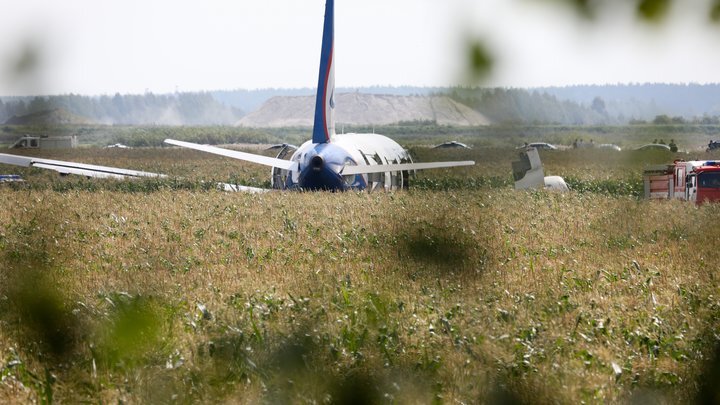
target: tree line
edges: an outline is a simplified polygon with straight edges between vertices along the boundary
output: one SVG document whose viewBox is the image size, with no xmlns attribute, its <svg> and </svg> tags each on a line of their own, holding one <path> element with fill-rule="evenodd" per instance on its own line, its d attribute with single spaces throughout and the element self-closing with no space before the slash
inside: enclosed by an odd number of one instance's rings
<svg viewBox="0 0 720 405">
<path fill-rule="evenodd" d="M 113 96 L 86 96 L 73 94 L 65 95 L 5 98 L 0 100 L 0 122 L 5 122 L 11 118 L 60 108 L 78 116 L 78 118 L 98 124 L 119 125 L 232 125 L 245 114 L 241 109 L 219 102 L 208 92 L 199 92 L 195 93 L 182 93 L 159 95 L 148 93 L 141 95 L 122 95 L 118 93 Z"/>
<path fill-rule="evenodd" d="M 544 124 L 567 125 L 603 125 L 620 123 L 617 118 L 608 114 L 604 107 L 602 100 L 597 100 L 589 107 L 576 102 L 565 100 L 561 100 L 554 96 L 543 92 L 508 88 L 492 88 L 486 89 L 457 87 L 449 90 L 446 94 L 455 100 L 472 108 L 488 117 L 492 122 L 504 124 Z"/>
<path fill-rule="evenodd" d="M 647 124 L 664 125 L 690 124 L 717 125 L 720 120 L 718 85 L 671 85 L 650 84 L 640 85 L 577 86 L 573 87 L 533 89 L 458 87 L 448 88 L 384 87 L 355 89 L 364 93 L 445 95 L 480 112 L 496 124 L 599 125 Z M 49 96 L 0 98 L 0 124 L 12 118 L 59 108 L 77 116 L 84 124 L 177 126 L 182 125 L 234 125 L 245 113 L 244 105 L 259 105 L 270 96 L 312 93 L 312 89 L 269 89 L 163 94 L 82 96 L 74 94 Z M 679 109 L 668 101 L 673 95 L 684 100 L 696 95 L 692 111 Z M 649 101 L 651 95 L 657 96 L 654 103 Z"/>
<path fill-rule="evenodd" d="M 606 86 L 593 86 L 537 89 L 487 88 L 451 88 L 445 93 L 455 100 L 472 108 L 483 114 L 496 123 L 505 124 L 601 125 L 647 124 L 664 125 L 694 124 L 699 125 L 718 125 L 720 121 L 720 112 L 717 106 L 720 101 L 720 94 L 711 94 L 713 90 L 720 89 L 718 85 L 655 85 L 629 86 L 610 85 Z M 676 93 L 677 97 L 685 99 L 696 93 L 698 97 L 691 109 L 681 109 L 668 101 Z M 658 99 L 653 101 L 647 97 L 654 94 L 658 95 Z M 596 96 L 591 96 L 591 91 L 596 91 Z"/>
<path fill-rule="evenodd" d="M 649 121 L 641 120 L 631 120 L 630 125 L 645 125 L 649 124 L 658 125 L 683 125 L 687 124 L 698 125 L 720 125 L 720 116 L 711 116 L 705 115 L 701 117 L 696 117 L 688 119 L 681 116 L 670 116 L 666 114 L 662 114 L 656 116 L 653 120 Z"/>
</svg>

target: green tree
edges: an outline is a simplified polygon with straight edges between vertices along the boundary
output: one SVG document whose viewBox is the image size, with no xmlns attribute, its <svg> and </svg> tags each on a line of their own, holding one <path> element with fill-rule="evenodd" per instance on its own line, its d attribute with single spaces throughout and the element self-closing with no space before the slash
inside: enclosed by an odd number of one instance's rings
<svg viewBox="0 0 720 405">
<path fill-rule="evenodd" d="M 607 115 L 606 105 L 604 101 L 601 97 L 595 97 L 592 102 L 591 107 L 591 109 L 599 114 L 603 115 Z"/>
<path fill-rule="evenodd" d="M 663 115 L 658 115 L 654 118 L 653 123 L 653 124 L 658 125 L 668 125 L 672 124 L 672 120 L 668 115 L 662 114 Z"/>
</svg>

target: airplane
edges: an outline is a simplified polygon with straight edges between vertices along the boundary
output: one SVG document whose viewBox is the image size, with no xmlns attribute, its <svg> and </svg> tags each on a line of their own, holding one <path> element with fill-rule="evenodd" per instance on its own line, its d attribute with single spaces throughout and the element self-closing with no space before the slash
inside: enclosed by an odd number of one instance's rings
<svg viewBox="0 0 720 405">
<path fill-rule="evenodd" d="M 271 184 L 273 189 L 346 191 L 351 190 L 386 190 L 407 188 L 410 175 L 419 170 L 474 165 L 475 161 L 462 161 L 413 163 L 410 153 L 390 138 L 377 134 L 337 134 L 335 130 L 334 17 L 334 0 L 326 0 L 320 62 L 312 138 L 296 148 L 291 145 L 285 145 L 275 158 L 211 146 L 169 139 L 163 140 L 167 144 L 192 149 L 271 167 Z M 76 174 L 90 177 L 121 178 L 146 177 L 165 177 L 161 174 L 85 164 L 4 154 L 0 154 L 0 163 L 55 170 L 61 174 Z M 229 191 L 263 192 L 267 189 L 219 183 L 219 188 Z M 289 153 L 293 152 L 289 159 L 285 159 Z"/>
<path fill-rule="evenodd" d="M 515 181 L 515 190 L 530 189 L 537 189 L 542 188 L 549 190 L 563 192 L 570 191 L 564 179 L 559 176 L 544 176 L 544 171 L 537 148 L 529 146 L 523 149 L 519 155 L 520 160 L 512 162 L 513 177 Z"/>
</svg>

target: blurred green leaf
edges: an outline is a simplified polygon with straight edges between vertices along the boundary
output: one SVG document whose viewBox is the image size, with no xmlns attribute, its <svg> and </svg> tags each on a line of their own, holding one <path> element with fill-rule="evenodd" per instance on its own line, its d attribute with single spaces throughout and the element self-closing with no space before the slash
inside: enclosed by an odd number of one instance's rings
<svg viewBox="0 0 720 405">
<path fill-rule="evenodd" d="M 637 11 L 640 18 L 652 22 L 658 22 L 666 16 L 669 10 L 671 4 L 671 0 L 640 0 L 637 7 Z"/>
<path fill-rule="evenodd" d="M 483 43 L 477 40 L 469 44 L 468 51 L 470 72 L 474 80 L 481 79 L 488 75 L 493 66 L 493 58 L 491 54 Z"/>
<path fill-rule="evenodd" d="M 67 357 L 72 353 L 80 325 L 68 307 L 65 297 L 38 273 L 19 282 L 15 294 L 11 295 L 20 319 L 25 321 L 22 325 L 26 338 L 39 344 L 51 354 L 59 358 Z"/>
<path fill-rule="evenodd" d="M 713 23 L 720 23 L 720 0 L 715 0 L 711 6 L 710 13 L 710 18 Z"/>
<path fill-rule="evenodd" d="M 134 297 L 129 297 L 122 295 L 116 295 L 111 301 L 115 304 L 111 311 L 109 323 L 105 328 L 101 328 L 102 338 L 99 346 L 100 356 L 107 360 L 110 366 L 126 365 L 131 366 L 141 360 L 146 354 L 154 349 L 159 341 L 162 329 L 162 319 L 160 315 L 159 304 L 152 299 L 140 296 Z"/>
<path fill-rule="evenodd" d="M 14 72 L 19 75 L 25 74 L 31 72 L 36 68 L 39 63 L 40 58 L 38 49 L 32 46 L 28 46 L 23 48 L 21 52 L 17 58 L 14 62 L 13 67 Z"/>
<path fill-rule="evenodd" d="M 591 19 L 595 17 L 594 9 L 591 6 L 591 0 L 564 0 L 572 5 L 581 16 L 586 18 Z"/>
</svg>

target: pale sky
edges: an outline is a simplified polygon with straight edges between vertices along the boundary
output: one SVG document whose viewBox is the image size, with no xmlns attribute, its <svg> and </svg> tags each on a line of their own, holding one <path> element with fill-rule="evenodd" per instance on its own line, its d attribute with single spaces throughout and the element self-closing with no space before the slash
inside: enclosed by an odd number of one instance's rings
<svg viewBox="0 0 720 405">
<path fill-rule="evenodd" d="M 245 88 L 292 87 L 312 87 L 316 86 L 325 0 L 10 0 L 3 5 L 0 20 L 0 95 L 49 94 L 99 94 L 188 91 Z M 708 25 L 707 9 L 708 0 L 677 0 L 668 22 L 656 27 L 635 20 L 632 10 L 602 12 L 595 23 L 584 22 L 571 9 L 536 0 L 336 0 L 336 86 L 343 87 L 382 85 L 443 86 L 466 83 L 466 46 L 469 39 L 481 39 L 497 58 L 492 75 L 478 84 L 488 86 L 529 87 L 578 84 L 667 82 L 674 83 L 720 83 L 720 27 Z M 17 74 L 15 68 L 28 48 L 37 50 L 38 69 L 31 74 Z"/>
</svg>

